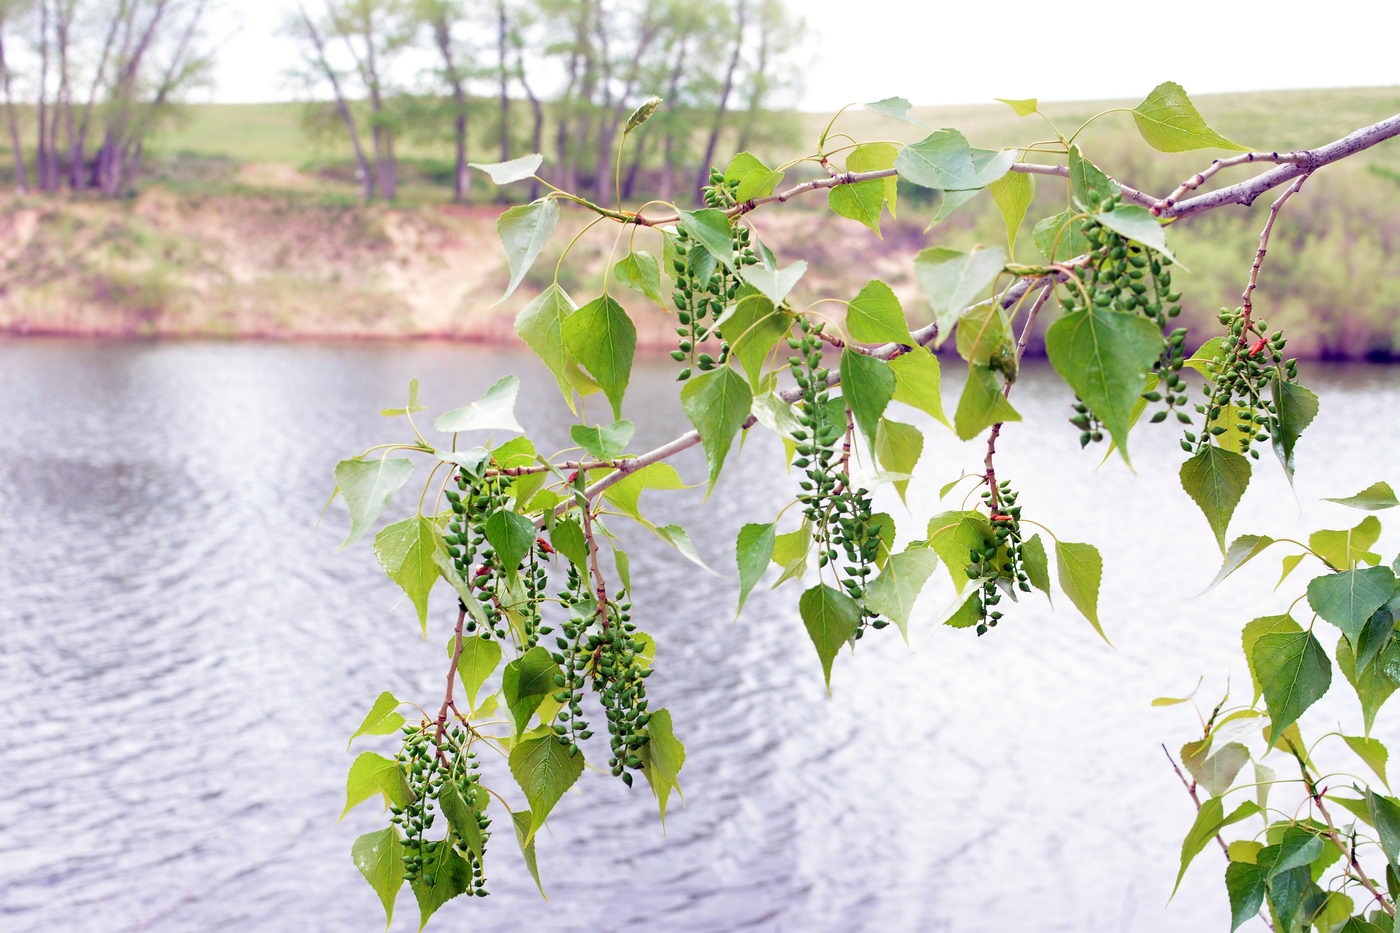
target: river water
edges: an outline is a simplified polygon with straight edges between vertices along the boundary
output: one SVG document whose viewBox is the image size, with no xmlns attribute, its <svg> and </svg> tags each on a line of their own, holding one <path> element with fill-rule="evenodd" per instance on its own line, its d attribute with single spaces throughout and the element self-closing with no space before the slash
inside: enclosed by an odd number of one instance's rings
<svg viewBox="0 0 1400 933">
<path fill-rule="evenodd" d="M 1146 429 L 1134 437 L 1135 472 L 1080 452 L 1066 413 L 1067 391 L 1042 367 L 1030 367 L 1014 397 L 1028 421 L 1003 432 L 998 471 L 1019 485 L 1026 512 L 1067 540 L 1098 542 L 1107 559 L 1101 611 L 1112 649 L 1069 609 L 1031 599 L 987 638 L 931 625 L 952 592 L 942 568 L 926 590 L 907 647 L 890 628 L 837 659 L 830 701 L 796 611 L 797 588 L 756 591 L 736 627 L 732 546 L 739 525 L 769 518 L 794 489 L 774 441 L 753 436 L 708 502 L 697 492 L 648 494 L 643 507 L 654 520 L 684 524 L 716 578 L 637 529 L 620 529 L 632 552 L 637 621 L 659 641 L 653 705 L 670 707 L 689 756 L 663 834 L 648 790 L 587 772 L 537 842 L 548 903 L 539 898 L 505 829 L 489 853 L 492 897 L 448 904 L 436 920 L 444 930 L 1161 931 L 1228 929 L 1220 853 L 1206 850 L 1167 906 L 1179 846 L 1194 809 L 1160 751 L 1194 737 L 1190 707 L 1149 708 L 1153 696 L 1188 692 L 1203 674 L 1206 709 L 1227 683 L 1249 683 L 1236 647 L 1243 622 L 1287 607 L 1302 583 L 1273 590 L 1279 557 L 1261 557 L 1230 585 L 1196 598 L 1217 565 L 1206 524 L 1178 486 L 1175 432 Z M 432 344 L 109 343 L 29 339 L 0 343 L 0 922 L 5 931 L 371 931 L 383 928 L 381 908 L 348 859 L 352 839 L 380 825 L 368 804 L 339 822 L 349 735 L 380 690 L 428 702 L 440 692 L 449 617 L 439 610 L 427 641 L 364 545 L 334 553 L 345 523 L 338 507 L 317 527 L 336 459 L 402 435 L 377 409 L 399 404 L 410 376 L 436 411 L 466 403 L 508 371 L 524 376 L 519 418 L 545 449 L 566 447 L 569 416 L 540 364 L 514 349 Z M 1360 515 L 1316 500 L 1400 477 L 1400 377 L 1394 370 L 1304 368 L 1325 405 L 1300 446 L 1297 496 L 1266 458 L 1232 528 L 1280 535 L 1354 523 Z M 978 466 L 983 451 L 942 431 L 932 435 L 904 507 L 891 499 L 903 538 L 920 537 L 942 483 Z M 684 429 L 668 364 L 639 362 L 626 409 L 646 447 Z M 1303 722 L 1310 738 L 1360 716 L 1341 680 Z M 405 891 L 392 929 L 416 930 L 416 907 Z M 704 476 L 696 450 L 676 461 L 692 482 Z M 1375 732 L 1387 740 L 1400 733 L 1385 712 Z"/>
</svg>

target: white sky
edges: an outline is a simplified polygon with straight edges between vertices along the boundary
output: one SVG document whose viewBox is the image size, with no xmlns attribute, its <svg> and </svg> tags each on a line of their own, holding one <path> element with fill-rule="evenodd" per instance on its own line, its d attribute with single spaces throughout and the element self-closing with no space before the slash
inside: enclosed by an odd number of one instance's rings
<svg viewBox="0 0 1400 933">
<path fill-rule="evenodd" d="M 976 103 L 996 97 L 1034 97 L 1057 100 L 1140 96 L 1165 79 L 1180 82 L 1193 94 L 1233 91 L 1400 84 L 1400 4 L 1393 0 L 1331 0 L 1323 4 L 1281 0 L 1270 3 L 1077 0 L 921 0 L 788 0 L 807 19 L 810 62 L 801 103 L 806 109 L 826 111 L 848 102 L 903 95 L 917 104 Z M 218 60 L 214 88 L 200 97 L 228 102 L 288 99 L 297 93 L 284 74 L 298 63 L 295 46 L 277 32 L 295 6 L 294 0 L 226 0 L 216 22 L 227 39 Z"/>
</svg>

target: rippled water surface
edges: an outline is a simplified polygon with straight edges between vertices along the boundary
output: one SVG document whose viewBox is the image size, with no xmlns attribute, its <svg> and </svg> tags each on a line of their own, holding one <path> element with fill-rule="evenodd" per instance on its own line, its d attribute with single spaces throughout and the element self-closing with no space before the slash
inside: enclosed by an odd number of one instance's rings
<svg viewBox="0 0 1400 933">
<path fill-rule="evenodd" d="M 1230 675 L 1239 685 L 1238 631 L 1249 618 L 1283 610 L 1299 589 L 1273 590 L 1278 558 L 1259 559 L 1230 586 L 1193 600 L 1216 567 L 1206 525 L 1177 485 L 1173 432 L 1146 430 L 1135 438 L 1136 474 L 1083 453 L 1063 416 L 1066 392 L 1033 367 L 1015 396 L 1028 421 L 1004 431 L 999 471 L 1022 487 L 1025 509 L 1065 538 L 1103 544 L 1107 564 L 1101 612 L 1116 649 L 1104 645 L 1082 619 L 1033 599 L 986 639 L 931 625 L 952 594 L 942 569 L 921 602 L 908 647 L 891 628 L 837 660 L 830 702 L 796 611 L 796 588 L 756 592 L 736 627 L 732 546 L 739 525 L 771 515 L 793 490 L 776 443 L 753 436 L 713 496 L 649 494 L 643 505 L 653 519 L 684 524 L 719 577 L 708 575 L 642 532 L 622 529 L 632 551 L 637 619 L 660 643 L 652 692 L 688 745 L 684 807 L 674 804 L 663 835 L 649 793 L 590 772 L 561 803 L 537 846 L 549 902 L 540 900 L 506 836 L 490 852 L 493 897 L 449 905 L 438 917 L 444 930 L 1224 931 L 1228 916 L 1218 854 L 1204 852 L 1170 907 L 1165 904 L 1192 807 L 1160 751 L 1193 737 L 1190 708 L 1149 709 L 1152 696 L 1187 692 L 1205 674 L 1211 703 Z M 437 410 L 464 404 L 507 371 L 526 376 L 519 416 L 544 449 L 566 447 L 569 419 L 542 367 L 521 352 L 454 345 L 113 344 L 34 340 L 0 345 L 0 930 L 379 930 L 380 905 L 349 862 L 350 841 L 377 825 L 368 805 L 335 822 L 344 798 L 345 739 L 380 690 L 429 701 L 440 694 L 449 617 L 436 612 L 427 642 L 364 545 L 335 554 L 344 519 L 337 508 L 316 528 L 335 460 L 398 434 L 377 409 L 397 404 L 413 375 Z M 1300 448 L 1297 496 L 1266 460 L 1233 529 L 1297 534 L 1359 517 L 1315 499 L 1398 478 L 1400 377 L 1393 369 L 1312 370 L 1325 407 Z M 921 537 L 942 483 L 979 464 L 981 449 L 933 434 L 904 507 L 891 500 L 903 537 Z M 667 366 L 640 363 L 628 399 L 640 444 L 660 443 L 684 427 Z M 1355 700 L 1339 686 L 1305 720 L 1318 735 L 1339 718 L 1356 722 Z M 411 895 L 403 894 L 394 930 L 417 928 Z M 694 450 L 678 460 L 684 476 L 699 480 L 702 464 Z"/>
</svg>

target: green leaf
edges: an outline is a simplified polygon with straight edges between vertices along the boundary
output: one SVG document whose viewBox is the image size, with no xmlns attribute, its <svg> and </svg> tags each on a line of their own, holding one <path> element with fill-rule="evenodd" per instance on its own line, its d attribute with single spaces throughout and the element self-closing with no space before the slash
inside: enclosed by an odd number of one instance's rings
<svg viewBox="0 0 1400 933">
<path fill-rule="evenodd" d="M 471 865 L 465 858 L 456 852 L 452 843 L 447 840 L 428 841 L 421 853 L 423 864 L 420 872 L 410 883 L 420 910 L 420 931 L 424 928 L 432 915 L 447 901 L 470 890 L 472 877 Z M 427 881 L 431 876 L 433 883 Z"/>
<path fill-rule="evenodd" d="M 743 269 L 742 278 L 764 295 L 775 305 L 781 304 L 805 273 L 807 269 L 807 262 L 800 260 L 791 264 L 785 269 L 768 269 L 760 265 L 748 266 Z"/>
<path fill-rule="evenodd" d="M 499 642 L 476 636 L 461 636 L 462 646 L 458 661 L 457 672 L 462 685 L 468 696 L 471 708 L 475 710 L 477 694 L 488 677 L 493 673 L 500 661 L 502 654 Z M 453 653 L 453 639 L 449 639 L 448 648 L 449 658 Z"/>
<path fill-rule="evenodd" d="M 1155 149 L 1165 152 L 1179 152 L 1207 148 L 1216 148 L 1239 151 L 1248 151 L 1248 147 L 1242 146 L 1227 139 L 1208 126 L 1180 85 L 1174 82 L 1166 82 L 1159 85 L 1139 104 L 1132 110 L 1133 118 L 1143 139 Z"/>
<path fill-rule="evenodd" d="M 910 332 L 900 302 L 888 285 L 878 280 L 870 280 L 847 305 L 846 328 L 851 337 L 863 343 L 874 344 L 887 342 L 915 346 L 915 341 Z"/>
<path fill-rule="evenodd" d="M 408 480 L 414 469 L 412 461 L 403 458 L 367 460 L 355 458 L 341 461 L 335 467 L 334 474 L 338 489 L 344 497 L 351 520 L 351 527 L 346 538 L 336 550 L 343 550 L 364 535 L 381 514 L 391 498 Z"/>
<path fill-rule="evenodd" d="M 1257 864 L 1236 861 L 1232 861 L 1226 866 L 1226 884 L 1231 910 L 1231 933 L 1244 923 L 1257 915 L 1262 906 L 1266 890 L 1266 883 L 1263 872 Z"/>
<path fill-rule="evenodd" d="M 925 229 L 925 233 L 929 232 L 961 207 L 975 199 L 982 189 L 951 191 L 934 190 L 929 197 L 933 210 L 933 217 Z"/>
<path fill-rule="evenodd" d="M 1035 224 L 1032 231 L 1032 238 L 1037 248 L 1047 260 L 1061 262 L 1087 252 L 1090 244 L 1083 234 L 1086 221 L 1076 212 L 1068 209 L 1058 214 L 1044 218 Z"/>
<path fill-rule="evenodd" d="M 1097 548 L 1091 544 L 1066 542 L 1056 540 L 1055 547 L 1057 562 L 1058 580 L 1061 588 L 1075 606 L 1093 626 L 1106 643 L 1110 643 L 1099 622 L 1097 610 L 1097 603 L 1102 575 L 1102 559 Z"/>
<path fill-rule="evenodd" d="M 1236 538 L 1226 550 L 1222 566 L 1208 587 L 1207 591 L 1213 588 L 1254 557 L 1276 542 L 1271 537 L 1255 535 L 1243 535 Z"/>
<path fill-rule="evenodd" d="M 799 601 L 800 616 L 815 647 L 822 665 L 825 683 L 830 692 L 830 674 L 833 661 L 843 645 L 847 644 L 859 627 L 860 606 L 846 594 L 826 584 L 819 584 L 804 592 Z"/>
<path fill-rule="evenodd" d="M 856 425 L 865 437 L 870 450 L 875 450 L 879 422 L 894 393 L 896 377 L 887 362 L 867 354 L 860 353 L 848 347 L 842 351 L 840 366 L 842 394 L 850 408 Z"/>
<path fill-rule="evenodd" d="M 1096 214 L 1094 219 L 1101 224 L 1170 258 L 1174 258 L 1166 243 L 1165 230 L 1159 221 L 1144 208 L 1134 205 L 1120 205 L 1112 210 Z"/>
<path fill-rule="evenodd" d="M 624 137 L 650 119 L 665 100 L 661 97 L 653 95 L 642 102 L 629 116 L 624 126 L 623 133 Z"/>
<path fill-rule="evenodd" d="M 1271 880 L 1296 869 L 1308 866 L 1323 853 L 1323 840 L 1301 826 L 1286 826 L 1282 831 L 1277 843 L 1266 846 L 1257 853 L 1256 862 L 1264 872 L 1267 879 Z"/>
<path fill-rule="evenodd" d="M 1294 453 L 1298 439 L 1315 418 L 1319 407 L 1318 398 L 1312 390 L 1293 382 L 1275 381 L 1272 387 L 1273 399 L 1278 410 L 1279 427 L 1274 433 L 1272 445 L 1291 483 L 1294 471 Z"/>
<path fill-rule="evenodd" d="M 574 411 L 574 393 L 587 394 L 597 390 L 597 384 L 580 369 L 575 359 L 565 348 L 562 336 L 562 322 L 576 310 L 576 305 L 563 289 L 556 284 L 552 284 L 520 310 L 515 320 L 515 331 L 546 365 L 552 373 L 565 400 Z"/>
<path fill-rule="evenodd" d="M 378 896 L 386 913 L 386 928 L 392 922 L 393 912 L 398 892 L 404 881 L 404 848 L 396 828 L 391 826 L 382 830 L 365 834 L 357 838 L 352 846 L 352 859 L 356 867 Z"/>
<path fill-rule="evenodd" d="M 1010 99 L 996 98 L 997 101 L 1007 104 L 1020 117 L 1025 117 L 1034 114 L 1038 109 L 1038 101 L 1036 98 L 1024 99 Z"/>
<path fill-rule="evenodd" d="M 528 871 L 535 882 L 543 899 L 548 900 L 543 889 L 539 874 L 533 837 L 534 816 L 530 810 L 511 811 L 512 824 L 515 831 L 515 835 Z"/>
<path fill-rule="evenodd" d="M 1363 791 L 1368 811 L 1391 870 L 1400 875 L 1400 802 L 1391 797 L 1378 795 L 1368 787 Z"/>
<path fill-rule="evenodd" d="M 969 374 L 954 415 L 954 429 L 960 439 L 968 440 L 978 435 L 985 429 L 998 422 L 1016 422 L 1021 420 L 1021 416 L 1005 397 L 1004 388 L 996 373 L 984 365 L 974 364 L 969 367 Z"/>
<path fill-rule="evenodd" d="M 651 526 L 651 530 L 672 547 L 693 563 L 707 572 L 716 576 L 720 575 L 706 564 L 700 556 L 686 530 L 678 524 L 670 524 L 658 526 Z"/>
<path fill-rule="evenodd" d="M 1225 549 L 1225 537 L 1230 519 L 1250 481 L 1251 468 L 1247 457 L 1213 446 L 1207 446 L 1181 465 L 1180 478 L 1183 487 L 1203 512 L 1223 553 Z"/>
<path fill-rule="evenodd" d="M 1259 807 L 1252 801 L 1243 802 L 1227 816 L 1223 814 L 1223 803 L 1220 797 L 1212 797 L 1202 804 L 1194 822 L 1182 844 L 1180 867 L 1172 893 L 1173 897 L 1190 863 L 1223 828 L 1247 818 L 1259 812 Z"/>
<path fill-rule="evenodd" d="M 532 817 L 522 845 L 529 844 L 558 800 L 577 780 L 585 767 L 582 753 L 572 754 L 551 735 L 546 734 L 516 742 L 509 754 L 509 768 L 528 800 Z"/>
<path fill-rule="evenodd" d="M 976 304 L 966 310 L 958 320 L 956 332 L 956 348 L 959 354 L 970 363 L 985 366 L 1002 368 L 1004 361 L 1015 359 L 1015 342 L 1012 336 L 1006 313 L 997 301 Z M 1007 375 L 1014 382 L 1015 374 L 1014 368 Z"/>
<path fill-rule="evenodd" d="M 569 518 L 555 523 L 551 531 L 551 545 L 581 572 L 586 572 L 586 565 L 588 556 L 587 543 L 581 527 L 576 519 Z"/>
<path fill-rule="evenodd" d="M 494 163 L 469 163 L 470 167 L 476 168 L 486 173 L 496 185 L 500 186 L 529 178 L 535 175 L 543 162 L 543 155 L 536 153 L 506 161 Z"/>
<path fill-rule="evenodd" d="M 1046 351 L 1055 369 L 1102 422 L 1126 460 L 1126 445 L 1133 407 L 1142 393 L 1144 384 L 1162 349 L 1163 339 L 1160 329 L 1150 321 L 1137 314 L 1095 308 L 1068 313 L 1051 325 L 1046 334 Z"/>
<path fill-rule="evenodd" d="M 615 418 L 620 418 L 622 401 L 629 381 L 636 345 L 636 329 L 623 307 L 608 295 L 592 301 L 564 319 L 561 326 L 562 341 L 567 351 L 582 364 L 602 388 L 610 403 Z"/>
<path fill-rule="evenodd" d="M 661 291 L 660 269 L 658 261 L 654 255 L 644 250 L 634 250 L 621 260 L 614 267 L 613 274 L 620 283 L 641 293 L 646 297 L 659 305 L 666 306 Z"/>
<path fill-rule="evenodd" d="M 1251 647 L 1249 663 L 1259 682 L 1271 719 L 1271 735 L 1277 737 L 1328 690 L 1331 680 L 1331 664 L 1320 644 L 1310 632 L 1299 631 L 1274 631 L 1259 635 Z"/>
<path fill-rule="evenodd" d="M 1069 175 L 1071 197 L 1090 212 L 1097 212 L 1100 202 L 1119 193 L 1119 188 L 1092 162 L 1084 158 L 1077 146 L 1070 146 L 1067 163 Z"/>
<path fill-rule="evenodd" d="M 639 510 L 640 494 L 647 489 L 674 490 L 687 488 L 674 467 L 670 463 L 658 462 L 629 473 L 604 492 L 604 498 L 622 512 L 640 522 L 645 521 Z"/>
<path fill-rule="evenodd" d="M 391 408 L 381 409 L 380 414 L 389 417 L 400 416 L 419 412 L 427 409 L 420 403 L 420 381 L 416 378 L 412 378 L 409 383 L 407 405 L 403 408 Z"/>
<path fill-rule="evenodd" d="M 868 610 L 885 616 L 898 626 L 907 644 L 909 618 L 918 595 L 936 567 L 938 560 L 937 552 L 927 547 L 912 547 L 890 557 L 880 575 L 871 582 L 865 593 L 865 605 Z"/>
<path fill-rule="evenodd" d="M 945 425 L 951 426 L 943 410 L 941 399 L 941 368 L 937 357 L 926 348 L 915 347 L 909 352 L 895 357 L 888 362 L 896 380 L 893 400 L 906 404 L 926 413 Z"/>
<path fill-rule="evenodd" d="M 520 563 L 529 553 L 535 542 L 536 534 L 534 523 L 524 516 L 509 510 L 502 509 L 494 512 L 486 519 L 485 532 L 488 540 L 500 559 L 501 563 L 508 571 L 513 573 Z"/>
<path fill-rule="evenodd" d="M 1014 256 L 1014 252 L 1018 231 L 1034 198 L 1035 184 L 1032 174 L 1018 172 L 1009 172 L 1000 179 L 991 183 L 988 188 L 1001 212 L 1007 232 L 1008 246 L 1008 254 Z"/>
<path fill-rule="evenodd" d="M 574 442 L 598 460 L 612 460 L 622 456 L 635 433 L 635 425 L 629 420 L 619 420 L 608 426 L 573 425 L 570 429 L 570 435 Z"/>
<path fill-rule="evenodd" d="M 1309 538 L 1309 546 L 1335 570 L 1346 570 L 1361 561 L 1373 565 L 1379 562 L 1381 556 L 1368 550 L 1377 543 L 1382 526 L 1376 516 L 1368 515 L 1356 526 L 1349 529 L 1315 531 Z"/>
<path fill-rule="evenodd" d="M 374 538 L 373 549 L 376 557 L 390 579 L 400 586 L 415 606 L 422 629 L 425 637 L 429 593 L 439 577 L 439 570 L 433 556 L 444 547 L 441 535 L 434 521 L 420 514 L 384 527 Z"/>
<path fill-rule="evenodd" d="M 1207 756 L 1209 745 L 1205 748 L 1194 748 L 1198 743 L 1192 743 L 1182 749 L 1182 761 L 1195 780 L 1206 789 L 1210 796 L 1217 797 L 1229 789 L 1239 772 L 1250 759 L 1248 748 L 1239 742 L 1228 742 Z"/>
<path fill-rule="evenodd" d="M 777 307 L 770 298 L 748 287 L 740 288 L 737 300 L 731 311 L 719 325 L 721 335 L 731 344 L 731 353 L 743 366 L 752 387 L 757 388 L 762 375 L 763 365 L 775 345 L 788 334 L 792 323 L 791 315 Z"/>
<path fill-rule="evenodd" d="M 512 374 L 496 382 L 477 400 L 467 405 L 444 413 L 436 418 L 433 426 L 436 430 L 448 433 L 458 433 L 472 431 L 504 431 L 523 433 L 523 429 L 515 418 L 514 410 L 520 387 L 519 379 Z"/>
<path fill-rule="evenodd" d="M 1400 503 L 1390 485 L 1385 482 L 1377 482 L 1355 494 L 1344 498 L 1324 498 L 1324 501 L 1332 502 L 1363 510 L 1377 511 L 1395 507 Z"/>
<path fill-rule="evenodd" d="M 951 332 L 956 322 L 981 291 L 991 285 L 1005 265 L 1005 253 L 999 248 L 981 249 L 966 253 L 941 247 L 933 247 L 919 252 L 915 258 L 915 276 L 934 314 L 938 332 L 935 343 L 940 345 Z"/>
<path fill-rule="evenodd" d="M 511 207 L 502 213 L 497 221 L 497 232 L 507 257 L 511 275 L 507 288 L 497 303 L 505 300 L 515 291 L 549 239 L 558 222 L 559 209 L 557 200 L 548 197 L 528 204 Z"/>
<path fill-rule="evenodd" d="M 922 122 L 913 117 L 911 111 L 912 106 L 909 100 L 902 97 L 890 97 L 878 101 L 861 104 L 865 109 L 871 112 L 898 120 L 917 126 L 923 126 Z"/>
<path fill-rule="evenodd" d="M 733 157 L 724 173 L 727 181 L 739 183 L 734 193 L 736 200 L 740 203 L 770 195 L 783 177 L 783 172 L 773 170 L 749 152 L 740 152 Z"/>
<path fill-rule="evenodd" d="M 405 806 L 411 797 L 398 763 L 371 752 L 362 752 L 353 762 L 347 776 L 346 803 L 340 818 L 356 806 L 376 795 L 381 795 L 387 805 Z"/>
<path fill-rule="evenodd" d="M 517 658 L 506 664 L 502 678 L 502 695 L 511 712 L 517 737 L 523 732 L 544 699 L 556 691 L 555 675 L 562 673 L 560 668 L 543 646 L 536 645 Z"/>
<path fill-rule="evenodd" d="M 765 524 L 753 523 L 745 524 L 739 532 L 736 544 L 736 559 L 739 571 L 740 587 L 736 616 L 741 613 L 748 594 L 761 578 L 773 556 L 776 539 L 775 524 L 770 522 Z"/>
<path fill-rule="evenodd" d="M 708 208 L 692 212 L 688 211 L 679 211 L 679 228 L 687 233 L 717 261 L 732 271 L 737 269 L 733 249 L 733 235 L 731 221 L 722 209 Z"/>
<path fill-rule="evenodd" d="M 1369 734 L 1378 711 L 1396 689 L 1396 682 L 1385 672 L 1388 666 L 1393 667 L 1400 662 L 1400 652 L 1393 641 L 1383 653 L 1381 658 L 1364 669 L 1358 670 L 1354 650 L 1345 638 L 1338 640 L 1336 651 L 1337 665 L 1357 694 L 1362 709 L 1365 732 Z"/>
<path fill-rule="evenodd" d="M 753 399 L 752 393 L 746 380 L 731 368 L 726 366 L 691 378 L 681 391 L 681 402 L 684 411 L 701 438 L 708 465 L 707 489 L 712 491 L 720 473 L 734 437 L 749 416 Z"/>
<path fill-rule="evenodd" d="M 915 426 L 880 418 L 875 450 L 879 464 L 883 469 L 895 474 L 911 475 L 922 453 L 924 442 L 923 433 Z M 907 501 L 906 496 L 909 479 L 895 479 L 893 484 L 902 501 Z"/>
<path fill-rule="evenodd" d="M 651 711 L 646 729 L 649 740 L 636 752 L 643 762 L 643 773 L 657 798 L 663 827 L 670 791 L 679 788 L 678 775 L 685 762 L 685 747 L 674 735 L 671 715 L 666 707 Z"/>
<path fill-rule="evenodd" d="M 1043 541 L 1037 532 L 1024 542 L 1022 557 L 1023 567 L 1032 586 L 1051 597 L 1048 557 Z"/>
<path fill-rule="evenodd" d="M 974 153 L 961 133 L 952 129 L 940 129 L 921 140 L 901 149 L 894 163 L 900 177 L 923 187 L 944 190 L 980 189 L 1002 177 L 1009 169 L 1014 157 L 1014 151 L 1008 150 L 1012 158 L 999 157 L 989 160 L 979 167 L 974 160 Z"/>
<path fill-rule="evenodd" d="M 405 720 L 396 711 L 401 702 L 391 693 L 386 691 L 380 694 L 368 713 L 347 743 L 348 749 L 355 738 L 364 735 L 382 735 L 396 732 L 403 724 Z"/>
<path fill-rule="evenodd" d="M 969 582 L 965 569 L 971 560 L 971 550 L 983 551 L 992 542 L 992 531 L 990 523 L 985 515 L 976 511 L 950 511 L 936 514 L 929 521 L 926 537 L 928 546 L 934 550 L 947 568 L 956 590 L 960 593 Z"/>
<path fill-rule="evenodd" d="M 1308 584 L 1307 595 L 1309 605 L 1324 620 L 1338 627 L 1352 644 L 1356 645 L 1362 629 L 1371 615 L 1390 600 L 1396 584 L 1395 574 L 1390 568 L 1382 566 L 1347 571 L 1315 578 Z"/>
<path fill-rule="evenodd" d="M 1378 740 L 1362 736 L 1349 736 L 1343 735 L 1342 738 L 1355 754 L 1374 772 L 1380 777 L 1383 783 L 1388 787 L 1388 779 L 1386 773 L 1388 758 L 1388 750 L 1385 745 Z"/>
<path fill-rule="evenodd" d="M 896 214 L 898 178 L 892 175 L 886 178 L 866 179 L 859 182 L 835 185 L 828 191 L 828 206 L 835 214 L 858 221 L 880 235 L 881 208 L 887 203 L 892 217 Z M 857 173 L 893 168 L 899 148 L 891 143 L 867 143 L 858 146 L 847 156 L 845 168 L 848 172 Z"/>
</svg>

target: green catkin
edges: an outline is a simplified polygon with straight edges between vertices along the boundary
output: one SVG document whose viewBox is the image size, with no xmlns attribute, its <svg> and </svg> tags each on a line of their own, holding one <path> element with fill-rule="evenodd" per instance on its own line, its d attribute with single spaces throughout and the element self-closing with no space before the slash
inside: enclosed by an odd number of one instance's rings
<svg viewBox="0 0 1400 933">
<path fill-rule="evenodd" d="M 1189 431 L 1183 433 L 1182 449 L 1196 453 L 1213 444 L 1220 445 L 1233 430 L 1228 446 L 1257 460 L 1260 455 L 1255 445 L 1275 438 L 1280 428 L 1278 404 L 1272 398 L 1274 387 L 1280 383 L 1297 381 L 1297 360 L 1285 360 L 1282 352 L 1287 342 L 1281 331 L 1268 336 L 1266 323 L 1261 320 L 1246 321 L 1243 308 L 1221 309 L 1218 320 L 1227 329 L 1221 353 L 1206 363 L 1205 401 L 1194 408 L 1204 418 L 1207 428 L 1198 435 Z"/>
</svg>

